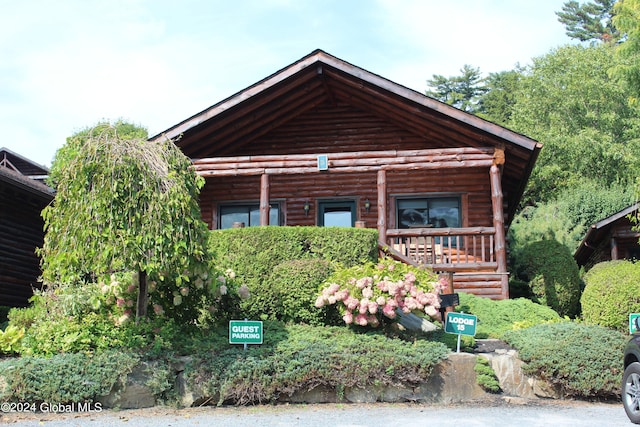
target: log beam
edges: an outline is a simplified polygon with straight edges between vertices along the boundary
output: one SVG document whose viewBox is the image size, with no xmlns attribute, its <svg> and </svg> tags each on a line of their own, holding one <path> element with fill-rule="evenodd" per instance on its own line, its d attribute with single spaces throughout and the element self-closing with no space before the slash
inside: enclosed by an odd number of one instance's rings
<svg viewBox="0 0 640 427">
<path fill-rule="evenodd" d="M 377 174 L 377 208 L 378 214 L 377 225 L 379 236 L 379 240 L 383 242 L 387 241 L 386 234 L 387 226 L 386 222 L 387 214 L 387 205 L 386 201 L 387 195 L 386 196 L 387 190 L 386 170 L 379 170 Z"/>
<path fill-rule="evenodd" d="M 411 170 L 491 167 L 497 163 L 494 149 L 479 149 L 467 147 L 454 149 L 409 150 L 396 151 L 396 150 L 368 152 L 340 153 L 327 153 L 329 172 L 343 173 L 374 172 L 381 170 Z M 197 159 L 193 161 L 196 172 L 204 177 L 223 176 L 246 176 L 268 174 L 278 175 L 297 174 L 326 173 L 317 169 L 317 155 L 285 155 L 283 156 L 249 156 Z"/>
<path fill-rule="evenodd" d="M 260 225 L 263 226 L 269 225 L 270 203 L 269 199 L 270 189 L 270 183 L 268 174 L 262 174 L 261 177 L 260 206 Z"/>
<path fill-rule="evenodd" d="M 503 197 L 501 185 L 501 177 L 499 166 L 494 164 L 490 169 L 491 199 L 492 199 L 493 219 L 495 231 L 495 244 L 497 267 L 497 273 L 507 273 L 506 248 L 506 241 L 504 224 Z M 502 295 L 505 299 L 509 297 L 508 280 L 507 274 L 502 279 Z"/>
</svg>

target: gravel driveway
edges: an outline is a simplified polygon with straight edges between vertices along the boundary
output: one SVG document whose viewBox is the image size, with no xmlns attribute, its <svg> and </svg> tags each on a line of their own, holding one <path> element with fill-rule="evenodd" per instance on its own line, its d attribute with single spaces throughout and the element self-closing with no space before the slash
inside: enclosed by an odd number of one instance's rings
<svg viewBox="0 0 640 427">
<path fill-rule="evenodd" d="M 31 426 L 65 427 L 76 426 L 105 427 L 109 426 L 138 427 L 153 425 L 177 427 L 198 426 L 226 426 L 249 427 L 279 426 L 314 427 L 333 427 L 378 426 L 391 427 L 457 425 L 468 427 L 483 426 L 498 426 L 536 427 L 540 426 L 571 427 L 632 426 L 625 414 L 621 403 L 591 403 L 571 401 L 526 401 L 518 399 L 495 399 L 497 400 L 451 405 L 399 404 L 340 404 L 263 406 L 247 407 L 210 407 L 181 409 L 161 408 L 116 411 L 106 410 L 99 413 L 45 414 L 2 414 L 0 422 L 22 427 Z"/>
</svg>

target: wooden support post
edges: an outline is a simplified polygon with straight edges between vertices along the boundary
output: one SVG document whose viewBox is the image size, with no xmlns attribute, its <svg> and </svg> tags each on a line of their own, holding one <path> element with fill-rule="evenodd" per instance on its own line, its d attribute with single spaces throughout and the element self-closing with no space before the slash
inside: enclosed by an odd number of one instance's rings
<svg viewBox="0 0 640 427">
<path fill-rule="evenodd" d="M 497 268 L 497 273 L 503 273 L 502 286 L 502 296 L 509 299 L 508 278 L 507 274 L 506 243 L 504 223 L 503 201 L 503 197 L 501 185 L 501 174 L 498 165 L 494 164 L 490 169 L 491 196 L 492 200 L 493 216 L 493 220 L 495 231 L 495 244 Z"/>
<path fill-rule="evenodd" d="M 379 170 L 377 173 L 377 225 L 379 236 L 379 241 L 387 243 L 386 233 L 387 227 L 386 221 L 387 215 L 387 208 L 386 195 L 387 191 L 386 170 Z"/>
<path fill-rule="evenodd" d="M 269 213 L 270 208 L 269 204 L 269 195 L 270 191 L 269 174 L 262 174 L 261 177 L 260 205 L 260 225 L 263 226 L 269 225 Z"/>
</svg>

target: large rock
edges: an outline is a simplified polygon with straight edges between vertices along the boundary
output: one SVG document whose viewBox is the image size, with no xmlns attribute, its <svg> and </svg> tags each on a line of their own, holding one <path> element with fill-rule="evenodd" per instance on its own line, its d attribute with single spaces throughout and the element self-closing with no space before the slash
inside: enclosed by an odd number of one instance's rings
<svg viewBox="0 0 640 427">
<path fill-rule="evenodd" d="M 156 405 L 156 399 L 151 389 L 146 384 L 149 377 L 149 371 L 152 367 L 148 364 L 143 362 L 138 365 L 128 374 L 124 383 L 116 383 L 108 395 L 97 398 L 104 408 L 134 409 L 152 407 Z"/>
<path fill-rule="evenodd" d="M 478 356 L 483 357 L 489 361 L 499 381 L 500 387 L 505 395 L 524 398 L 560 398 L 559 393 L 555 390 L 546 382 L 524 374 L 522 369 L 523 363 L 518 357 L 517 351 L 513 350 L 498 349 L 491 353 L 483 353 Z"/>
<path fill-rule="evenodd" d="M 466 353 L 451 353 L 448 358 L 437 366 L 429 380 L 418 388 L 415 394 L 418 401 L 433 403 L 455 403 L 479 399 L 487 395 L 477 383 L 475 370 L 476 356 Z"/>
</svg>

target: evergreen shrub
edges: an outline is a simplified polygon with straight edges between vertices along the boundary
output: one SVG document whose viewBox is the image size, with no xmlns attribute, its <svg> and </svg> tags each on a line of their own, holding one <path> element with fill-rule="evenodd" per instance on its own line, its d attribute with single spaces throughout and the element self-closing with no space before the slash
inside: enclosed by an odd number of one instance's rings
<svg viewBox="0 0 640 427">
<path fill-rule="evenodd" d="M 322 268 L 318 269 L 319 264 L 309 263 L 294 263 L 301 260 L 322 260 L 332 269 L 338 266 L 348 267 L 377 261 L 377 231 L 370 229 L 327 227 L 251 227 L 211 231 L 209 245 L 216 264 L 234 271 L 238 282 L 247 285 L 251 297 L 241 302 L 242 313 L 244 317 L 278 319 L 273 310 L 279 303 L 273 299 L 286 290 L 291 296 L 292 284 L 298 283 L 306 277 L 318 283 L 306 283 L 303 289 L 296 291 L 295 297 L 304 299 L 314 298 L 309 308 L 318 310 L 313 307 L 318 287 L 324 279 L 320 280 Z M 292 320 L 292 314 L 285 314 L 281 320 Z M 294 267 L 289 270 L 291 275 L 287 275 L 287 266 Z M 303 272 L 305 267 L 309 267 L 311 271 Z M 307 294 L 307 290 L 313 289 L 312 293 Z M 314 322 L 318 319 L 308 320 Z"/>
<path fill-rule="evenodd" d="M 318 287 L 333 271 L 331 264 L 323 259 L 302 259 L 282 262 L 275 267 L 269 277 L 255 285 L 252 296 L 247 301 L 244 306 L 246 308 L 245 315 L 251 318 L 259 318 L 282 321 L 286 323 L 303 323 L 312 325 L 337 324 L 342 321 L 336 309 L 330 307 L 319 309 L 314 306 Z"/>
<path fill-rule="evenodd" d="M 185 375 L 195 387 L 218 399 L 217 404 L 233 403 L 243 405 L 276 402 L 281 395 L 291 395 L 298 391 L 307 391 L 319 386 L 326 386 L 339 391 L 349 387 L 365 387 L 375 385 L 420 384 L 428 379 L 436 365 L 446 357 L 449 351 L 442 343 L 425 340 L 417 340 L 413 343 L 386 337 L 381 334 L 360 334 L 343 327 L 314 327 L 303 325 L 279 325 L 273 322 L 265 322 L 265 343 L 259 347 L 250 347 L 246 352 L 239 348 L 235 348 L 197 357 L 186 367 Z"/>
<path fill-rule="evenodd" d="M 597 264 L 584 275 L 585 287 L 581 298 L 582 310 L 582 318 L 586 322 L 614 329 L 623 332 L 628 330 L 628 314 L 640 312 L 640 263 L 623 260 L 619 260 Z"/>
<path fill-rule="evenodd" d="M 107 395 L 116 384 L 122 384 L 126 379 L 127 375 L 139 361 L 139 357 L 132 354 L 116 351 L 110 351 L 97 354 L 76 353 L 55 355 L 48 358 L 31 357 L 13 358 L 0 361 L 0 376 L 2 380 L 2 387 L 0 391 L 0 401 L 27 402 L 33 403 L 40 402 L 61 404 L 80 403 L 95 403 L 99 397 Z"/>
<path fill-rule="evenodd" d="M 535 303 L 528 299 L 523 298 L 500 300 L 494 300 L 465 293 L 460 293 L 460 305 L 456 307 L 456 311 L 477 315 L 478 321 L 475 338 L 500 338 L 505 331 L 524 328 L 539 324 L 558 322 L 562 320 L 556 311 L 548 307 Z"/>
<path fill-rule="evenodd" d="M 532 293 L 534 302 L 549 306 L 562 316 L 576 317 L 580 312 L 580 306 L 581 284 L 577 264 L 568 248 L 555 240 L 543 240 L 526 245 L 519 253 L 514 265 L 515 277 L 528 283 Z"/>
<path fill-rule="evenodd" d="M 526 373 L 542 378 L 552 385 L 564 398 L 618 398 L 623 367 L 621 359 L 628 337 L 614 330 L 594 325 L 587 325 L 571 321 L 537 325 L 529 328 L 510 331 L 503 334 L 503 339 L 518 350 L 519 358 L 525 363 L 523 367 Z"/>
</svg>

